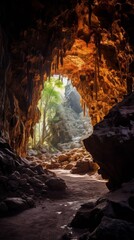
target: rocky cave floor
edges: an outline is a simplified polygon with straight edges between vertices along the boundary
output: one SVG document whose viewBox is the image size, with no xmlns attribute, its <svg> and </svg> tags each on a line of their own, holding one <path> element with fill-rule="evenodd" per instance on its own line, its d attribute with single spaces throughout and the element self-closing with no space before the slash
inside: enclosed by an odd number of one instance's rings
<svg viewBox="0 0 134 240">
<path fill-rule="evenodd" d="M 106 186 L 106 182 L 97 173 L 97 167 L 93 161 L 90 154 L 83 148 L 79 148 L 65 151 L 51 158 L 50 164 L 46 163 L 50 156 L 46 153 L 41 156 L 32 156 L 28 159 L 22 158 L 15 154 L 10 147 L 4 140 L 0 138 L 0 226 L 0 240 L 88 240 L 134 240 L 134 179 L 120 185 L 120 188 L 109 191 Z M 54 167 L 57 169 L 50 169 Z"/>
<path fill-rule="evenodd" d="M 83 204 L 89 201 L 95 201 L 104 194 L 108 192 L 108 189 L 106 188 L 105 181 L 100 179 L 97 174 L 89 176 L 88 174 L 82 175 L 74 174 L 70 174 L 68 170 L 54 170 L 57 176 L 65 180 L 68 188 L 67 187 L 66 193 L 62 194 L 61 192 L 53 192 L 51 198 L 46 198 L 37 202 L 36 207 L 27 210 L 14 216 L 6 217 L 0 219 L 0 240 L 38 240 L 58 240 L 68 231 L 70 235 L 73 229 L 67 225 L 71 222 L 71 221 L 79 208 L 81 204 Z M 79 232 L 75 232 L 75 236 L 82 234 L 82 230 L 77 231 Z M 70 239 L 76 239 L 75 237 Z"/>
</svg>

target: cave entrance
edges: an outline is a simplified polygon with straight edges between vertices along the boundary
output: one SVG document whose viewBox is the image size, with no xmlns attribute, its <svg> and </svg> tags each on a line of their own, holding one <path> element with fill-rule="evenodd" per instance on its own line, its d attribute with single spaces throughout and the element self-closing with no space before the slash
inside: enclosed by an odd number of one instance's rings
<svg viewBox="0 0 134 240">
<path fill-rule="evenodd" d="M 54 75 L 46 81 L 45 81 L 44 85 L 44 89 L 42 90 L 41 99 L 39 100 L 38 107 L 41 113 L 40 121 L 34 126 L 33 138 L 30 139 L 29 146 L 36 149 L 41 148 L 47 149 L 47 151 L 52 152 L 62 151 L 70 149 L 82 147 L 82 139 L 84 136 L 91 135 L 93 129 L 89 115 L 88 107 L 84 106 L 84 112 L 81 105 L 81 98 L 79 94 L 76 89 L 68 78 L 58 75 Z"/>
</svg>

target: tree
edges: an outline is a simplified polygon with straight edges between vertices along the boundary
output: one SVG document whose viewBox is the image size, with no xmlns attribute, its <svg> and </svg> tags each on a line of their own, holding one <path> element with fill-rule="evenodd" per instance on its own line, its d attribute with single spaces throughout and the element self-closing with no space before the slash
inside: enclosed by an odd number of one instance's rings
<svg viewBox="0 0 134 240">
<path fill-rule="evenodd" d="M 41 117 L 40 122 L 36 128 L 34 134 L 36 134 L 38 140 L 38 144 L 43 145 L 45 141 L 46 141 L 50 138 L 51 134 L 50 126 L 50 122 L 52 122 L 55 116 L 57 109 L 58 105 L 60 104 L 62 100 L 62 96 L 60 92 L 63 87 L 63 84 L 61 80 L 59 79 L 51 78 L 45 82 L 43 92 L 42 90 L 41 98 L 38 105 L 39 108 L 41 113 Z"/>
</svg>

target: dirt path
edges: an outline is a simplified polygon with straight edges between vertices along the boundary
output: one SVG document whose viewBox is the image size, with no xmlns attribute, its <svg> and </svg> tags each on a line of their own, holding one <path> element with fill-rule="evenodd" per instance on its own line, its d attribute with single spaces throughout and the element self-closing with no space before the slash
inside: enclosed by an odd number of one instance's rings
<svg viewBox="0 0 134 240">
<path fill-rule="evenodd" d="M 0 240 L 58 240 L 63 234 L 68 227 L 67 224 L 70 222 L 80 205 L 92 199 L 96 199 L 100 197 L 108 191 L 105 185 L 105 182 L 101 180 L 97 180 L 96 176 L 90 176 L 86 175 L 82 176 L 78 175 L 73 175 L 69 174 L 69 171 L 59 170 L 55 170 L 57 175 L 65 180 L 67 184 L 68 188 L 67 192 L 64 197 L 60 197 L 60 193 L 54 198 L 50 199 L 48 198 L 41 202 L 37 204 L 36 208 L 30 209 L 25 211 L 18 215 L 6 218 L 0 219 Z"/>
</svg>

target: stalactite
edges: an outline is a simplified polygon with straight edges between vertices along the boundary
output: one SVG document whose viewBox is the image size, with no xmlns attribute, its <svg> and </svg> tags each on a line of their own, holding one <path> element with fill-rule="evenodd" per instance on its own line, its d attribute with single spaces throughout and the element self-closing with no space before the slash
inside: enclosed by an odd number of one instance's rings
<svg viewBox="0 0 134 240">
<path fill-rule="evenodd" d="M 61 50 L 60 53 L 60 63 L 62 67 L 63 65 L 63 50 Z"/>
<path fill-rule="evenodd" d="M 46 60 L 45 63 L 45 70 L 47 78 L 50 79 L 51 73 L 51 67 L 52 69 L 51 61 L 50 60 Z"/>
<path fill-rule="evenodd" d="M 31 85 L 30 87 L 31 83 L 30 70 L 31 66 L 31 62 L 29 60 L 27 63 L 27 111 L 28 109 L 28 108 L 31 103 L 30 100 L 31 102 L 31 96 L 29 95 L 31 95 L 30 91 Z"/>
<path fill-rule="evenodd" d="M 97 81 L 98 83 L 97 72 L 97 67 L 96 54 L 95 55 L 95 76 L 94 81 L 93 92 L 95 92 L 95 99 L 97 99 L 98 95 L 98 85 Z M 94 94 L 93 95 L 94 97 Z"/>
<path fill-rule="evenodd" d="M 55 72 L 56 74 L 57 67 L 56 63 L 54 66 L 55 68 Z"/>
<path fill-rule="evenodd" d="M 101 59 L 101 48 L 100 44 L 101 38 L 100 30 L 98 29 L 99 30 L 95 31 L 94 35 L 94 39 L 96 48 L 95 59 L 95 77 L 94 86 L 94 90 L 96 95 L 96 99 L 98 98 L 99 82 L 100 71 L 100 67 L 99 63 Z"/>
<path fill-rule="evenodd" d="M 57 60 L 56 65 L 57 69 L 58 69 L 59 63 L 59 49 L 57 49 L 57 57 L 56 62 Z"/>
<path fill-rule="evenodd" d="M 52 70 L 56 69 L 55 68 L 55 64 L 53 62 L 52 64 Z"/>
<path fill-rule="evenodd" d="M 14 98 L 12 92 L 11 93 L 10 89 L 8 89 L 8 93 L 7 91 L 9 102 L 10 108 L 12 115 L 14 113 L 15 107 Z"/>
<path fill-rule="evenodd" d="M 5 69 L 4 83 L 3 90 L 3 98 L 2 105 L 2 109 L 3 123 L 5 123 L 5 103 L 6 99 L 7 87 L 7 76 L 9 69 L 10 65 L 10 61 L 9 60 Z"/>
<path fill-rule="evenodd" d="M 33 91 L 34 85 L 34 74 L 32 73 L 29 74 L 28 85 L 28 105 L 30 106 L 32 102 Z"/>
</svg>

